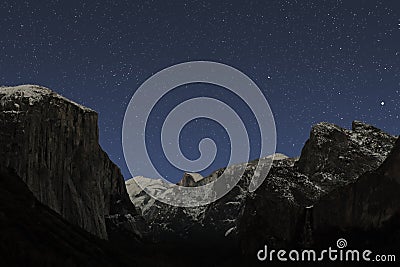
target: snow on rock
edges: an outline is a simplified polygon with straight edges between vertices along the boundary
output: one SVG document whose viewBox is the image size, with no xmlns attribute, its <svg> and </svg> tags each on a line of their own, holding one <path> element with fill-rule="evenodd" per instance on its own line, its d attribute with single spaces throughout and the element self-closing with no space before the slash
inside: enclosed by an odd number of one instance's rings
<svg viewBox="0 0 400 267">
<path fill-rule="evenodd" d="M 312 128 L 309 139 L 302 150 L 301 156 L 296 165 L 300 171 L 309 176 L 311 180 L 326 189 L 340 185 L 344 185 L 368 171 L 375 169 L 384 161 L 394 144 L 396 137 L 388 134 L 368 124 L 358 121 L 354 121 L 351 130 L 345 129 L 333 124 L 324 122 L 316 125 Z"/>
<path fill-rule="evenodd" d="M 284 154 L 280 153 L 275 153 L 275 154 L 265 157 L 267 158 L 271 158 L 275 161 L 276 160 L 281 160 L 289 158 L 289 157 Z"/>
<path fill-rule="evenodd" d="M 131 199 L 135 206 L 141 208 L 142 214 L 149 225 L 155 240 L 161 242 L 179 242 L 183 240 L 187 242 L 200 242 L 209 238 L 216 244 L 223 244 L 223 247 L 236 246 L 243 241 L 245 246 L 252 245 L 252 240 L 278 242 L 292 242 L 299 238 L 299 229 L 301 233 L 300 238 L 308 243 L 310 224 L 304 220 L 310 217 L 312 207 L 323 196 L 346 184 L 353 182 L 363 173 L 379 166 L 394 144 L 395 137 L 389 135 L 371 126 L 358 122 L 353 122 L 353 130 L 347 130 L 331 123 L 321 123 L 314 126 L 300 158 L 291 158 L 279 153 L 264 157 L 267 161 L 256 160 L 246 163 L 242 163 L 222 168 L 203 178 L 191 173 L 186 173 L 179 184 L 185 186 L 201 186 L 212 182 L 219 178 L 223 173 L 229 177 L 236 177 L 239 170 L 245 170 L 238 182 L 226 195 L 216 201 L 205 206 L 194 208 L 173 207 L 157 201 L 153 199 L 128 180 L 127 185 Z M 251 179 L 255 176 L 260 175 L 257 165 L 261 162 L 261 168 L 267 168 L 266 164 L 272 161 L 272 166 L 268 175 L 260 187 L 254 193 L 248 190 Z M 139 177 L 138 179 L 148 181 L 145 186 L 154 192 L 161 180 Z"/>
<path fill-rule="evenodd" d="M 224 236 L 226 237 L 232 233 L 236 228 L 237 227 L 233 227 L 229 228 L 225 233 Z"/>
<path fill-rule="evenodd" d="M 64 100 L 65 101 L 86 111 L 94 112 L 92 109 L 88 108 L 66 98 L 60 95 L 45 87 L 40 86 L 36 85 L 21 85 L 17 86 L 9 87 L 4 86 L 0 87 L 0 106 L 4 106 L 11 102 L 13 107 L 19 109 L 21 104 L 15 103 L 15 101 L 27 103 L 30 107 L 34 105 L 41 102 L 45 97 L 50 97 Z"/>
<path fill-rule="evenodd" d="M 161 179 L 156 179 L 148 178 L 141 176 L 137 176 L 125 181 L 126 186 L 128 194 L 132 202 L 137 208 L 143 212 L 145 212 L 153 206 L 155 202 L 155 199 L 149 196 L 148 191 L 151 195 L 156 196 L 163 193 L 167 189 L 172 187 L 173 185 Z"/>
</svg>

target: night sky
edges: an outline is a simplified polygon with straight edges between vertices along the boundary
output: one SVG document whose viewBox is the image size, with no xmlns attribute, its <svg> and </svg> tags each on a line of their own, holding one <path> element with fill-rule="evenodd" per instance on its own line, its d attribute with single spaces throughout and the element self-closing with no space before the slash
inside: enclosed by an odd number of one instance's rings
<svg viewBox="0 0 400 267">
<path fill-rule="evenodd" d="M 238 68 L 256 82 L 268 100 L 275 117 L 277 132 L 277 151 L 294 157 L 299 154 L 313 124 L 326 121 L 348 128 L 355 119 L 365 121 L 394 134 L 399 134 L 400 92 L 400 1 L 162 1 L 0 1 L 0 85 L 35 84 L 46 86 L 71 99 L 99 112 L 100 143 L 112 160 L 120 166 L 126 179 L 131 176 L 125 164 L 121 144 L 121 131 L 124 114 L 129 101 L 137 88 L 154 73 L 177 63 L 196 60 L 206 60 L 220 62 Z M 151 117 L 148 148 L 159 170 L 172 181 L 179 180 L 182 172 L 170 166 L 162 155 L 159 138 L 160 127 L 169 110 L 180 102 L 195 96 L 210 96 L 233 105 L 245 121 L 252 140 L 252 156 L 256 155 L 259 137 L 250 109 L 232 95 L 211 85 L 196 84 L 178 88 L 158 105 Z M 219 150 L 215 162 L 201 174 L 203 175 L 225 165 L 229 156 L 229 144 L 224 128 L 209 120 L 199 119 L 188 124 L 182 132 L 181 145 L 183 153 L 189 158 L 194 159 L 199 156 L 198 143 L 204 137 L 214 138 Z"/>
</svg>

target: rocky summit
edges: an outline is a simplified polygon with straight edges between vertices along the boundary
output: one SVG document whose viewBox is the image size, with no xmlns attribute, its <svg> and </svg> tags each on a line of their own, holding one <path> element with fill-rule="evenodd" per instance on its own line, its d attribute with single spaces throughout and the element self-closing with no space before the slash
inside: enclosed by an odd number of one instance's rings
<svg viewBox="0 0 400 267">
<path fill-rule="evenodd" d="M 221 266 L 248 265 L 254 263 L 256 253 L 266 245 L 275 248 L 315 248 L 333 246 L 338 238 L 345 238 L 354 247 L 366 248 L 396 254 L 400 242 L 400 142 L 398 138 L 360 121 L 354 121 L 351 129 L 345 129 L 333 124 L 324 122 L 313 127 L 299 158 L 289 158 L 282 154 L 271 155 L 262 161 L 257 160 L 220 169 L 205 177 L 195 173 L 185 173 L 178 185 L 189 187 L 198 187 L 216 180 L 224 173 L 234 177 L 238 170 L 246 170 L 231 191 L 213 203 L 198 207 L 174 207 L 162 203 L 146 194 L 175 193 L 163 179 L 153 179 L 140 176 L 124 181 L 119 169 L 108 157 L 98 143 L 97 113 L 65 98 L 46 88 L 33 85 L 0 87 L 0 187 L 2 202 L 0 206 L 0 225 L 1 229 L 0 260 L 10 266 L 26 265 L 97 266 L 102 263 L 108 266 L 144 265 L 149 266 Z M 251 193 L 248 189 L 258 163 L 273 163 L 269 173 L 260 188 Z"/>
</svg>

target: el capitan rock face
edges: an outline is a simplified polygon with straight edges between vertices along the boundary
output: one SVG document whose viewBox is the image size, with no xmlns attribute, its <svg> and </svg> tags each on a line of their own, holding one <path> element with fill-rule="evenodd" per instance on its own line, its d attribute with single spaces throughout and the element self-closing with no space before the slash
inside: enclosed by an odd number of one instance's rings
<svg viewBox="0 0 400 267">
<path fill-rule="evenodd" d="M 68 221 L 83 228 L 101 238 L 107 239 L 105 217 L 115 214 L 131 214 L 135 215 L 135 210 L 128 198 L 124 181 L 119 169 L 108 157 L 98 144 L 97 112 L 77 104 L 57 94 L 46 88 L 32 85 L 24 85 L 15 87 L 0 87 L 0 158 L 0 164 L 14 169 L 37 198 L 43 203 L 60 214 Z"/>
</svg>

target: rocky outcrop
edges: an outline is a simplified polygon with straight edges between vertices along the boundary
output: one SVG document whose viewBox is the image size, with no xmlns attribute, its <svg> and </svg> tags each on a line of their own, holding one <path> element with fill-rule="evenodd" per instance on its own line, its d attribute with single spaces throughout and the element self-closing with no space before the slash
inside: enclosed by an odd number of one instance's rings
<svg viewBox="0 0 400 267">
<path fill-rule="evenodd" d="M 136 210 L 129 200 L 123 178 L 118 168 L 108 157 L 98 144 L 98 114 L 92 110 L 77 104 L 57 94 L 46 88 L 30 85 L 14 87 L 0 87 L 0 94 L 0 161 L 0 165 L 13 168 L 37 198 L 41 202 L 60 214 L 68 221 L 77 225 L 103 239 L 107 238 L 107 232 L 105 218 L 111 216 L 113 222 L 118 222 L 128 219 L 135 220 Z"/>
<path fill-rule="evenodd" d="M 276 248 L 296 246 L 305 247 L 324 243 L 332 233 L 338 233 L 338 229 L 345 230 L 377 230 L 387 221 L 395 217 L 400 207 L 399 194 L 399 188 L 391 179 L 381 179 L 377 173 L 388 173 L 400 163 L 391 159 L 398 148 L 393 148 L 396 138 L 383 132 L 375 127 L 356 121 L 350 131 L 328 123 L 321 123 L 313 127 L 310 136 L 303 149 L 299 160 L 292 165 L 273 166 L 265 182 L 254 194 L 247 198 L 240 224 L 241 247 L 245 254 L 253 255 L 256 250 L 266 244 L 270 245 Z M 287 183 L 291 184 L 293 198 L 284 197 L 282 193 L 275 194 L 276 189 L 281 190 L 282 186 L 274 182 L 279 177 Z M 317 190 L 312 191 L 304 186 L 304 182 L 313 185 Z M 392 149 L 392 155 L 387 157 Z M 334 242 L 333 238 L 328 242 Z"/>
<path fill-rule="evenodd" d="M 321 241 L 321 237 L 327 234 L 324 230 L 332 232 L 334 228 L 353 229 L 357 227 L 364 230 L 377 229 L 396 216 L 400 202 L 395 194 L 399 192 L 395 182 L 397 178 L 371 180 L 370 175 L 376 171 L 392 177 L 399 173 L 398 155 L 394 152 L 388 157 L 397 139 L 370 125 L 355 121 L 351 131 L 329 123 L 320 123 L 313 127 L 310 136 L 303 149 L 300 158 L 293 159 L 278 155 L 274 159 L 272 167 L 263 184 L 253 194 L 248 191 L 249 182 L 254 173 L 255 161 L 227 168 L 232 169 L 245 167 L 245 172 L 235 187 L 226 195 L 217 201 L 205 206 L 193 208 L 172 207 L 159 202 L 151 198 L 135 184 L 135 178 L 127 181 L 128 191 L 133 203 L 140 208 L 145 220 L 149 223 L 154 240 L 161 243 L 166 242 L 181 244 L 185 242 L 198 244 L 205 240 L 212 240 L 213 251 L 225 248 L 254 256 L 257 251 L 266 244 L 275 247 L 308 247 Z M 183 178 L 182 184 L 193 186 L 204 185 L 217 178 L 227 169 L 223 168 L 194 183 L 189 177 Z M 163 181 L 140 177 L 146 180 L 145 187 L 157 192 L 157 188 Z M 377 181 L 383 183 L 382 187 L 376 186 Z"/>
<path fill-rule="evenodd" d="M 184 175 L 182 179 L 176 184 L 180 186 L 191 187 L 195 186 L 197 182 L 198 182 L 204 178 L 201 174 L 195 173 L 184 173 Z"/>
<path fill-rule="evenodd" d="M 358 121 L 354 121 L 352 125 L 352 130 L 347 130 L 335 125 L 328 123 L 322 123 L 318 124 L 312 128 L 310 136 L 303 149 L 299 160 L 297 164 L 299 171 L 310 177 L 310 179 L 327 190 L 331 187 L 335 187 L 346 184 L 357 178 L 362 174 L 368 171 L 376 169 L 385 159 L 393 146 L 396 138 L 387 134 L 376 128 Z"/>
</svg>

